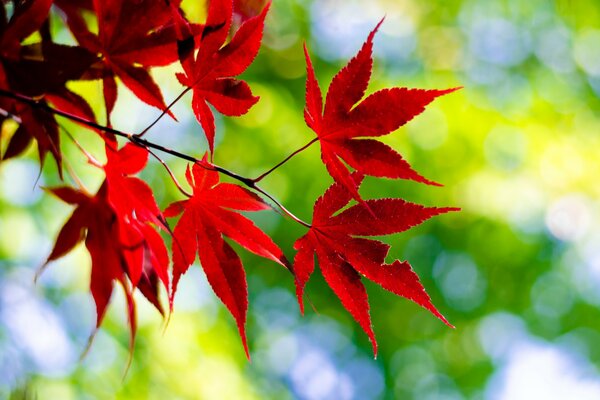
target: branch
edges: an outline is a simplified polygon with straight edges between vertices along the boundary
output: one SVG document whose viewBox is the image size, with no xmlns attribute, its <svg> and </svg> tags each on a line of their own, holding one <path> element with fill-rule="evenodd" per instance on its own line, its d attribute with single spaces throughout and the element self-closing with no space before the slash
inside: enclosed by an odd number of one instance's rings
<svg viewBox="0 0 600 400">
<path fill-rule="evenodd" d="M 184 153 L 179 152 L 149 141 L 137 135 L 130 134 L 110 127 L 104 126 L 76 115 L 53 108 L 47 104 L 23 95 L 0 89 L 0 96 L 6 97 L 27 104 L 31 106 L 71 120 L 97 130 L 115 135 L 126 139 L 138 146 L 157 150 L 176 157 L 199 165 L 203 168 L 219 172 L 234 179 L 255 190 L 268 198 L 287 215 L 295 221 L 310 229 L 311 225 L 300 219 L 288 210 L 270 194 L 256 185 L 256 180 L 242 176 L 221 166 L 206 162 Z M 292 154 L 288 159 L 294 155 Z"/>
</svg>

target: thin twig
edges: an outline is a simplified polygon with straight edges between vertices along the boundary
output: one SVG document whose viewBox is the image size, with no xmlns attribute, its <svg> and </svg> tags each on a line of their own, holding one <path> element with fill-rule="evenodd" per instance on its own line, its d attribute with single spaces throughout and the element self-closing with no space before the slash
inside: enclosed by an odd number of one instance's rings
<svg viewBox="0 0 600 400">
<path fill-rule="evenodd" d="M 194 197 L 190 193 L 185 190 L 181 185 L 168 165 L 167 165 L 165 161 L 163 160 L 151 150 L 150 149 L 146 149 L 156 160 L 162 164 L 167 171 L 175 185 L 181 193 L 185 196 L 189 198 Z"/>
<path fill-rule="evenodd" d="M 296 216 L 288 210 L 278 201 L 271 195 L 267 192 L 261 188 L 256 185 L 252 187 L 258 192 L 262 194 L 266 197 L 268 198 L 287 215 L 292 219 L 298 223 L 310 229 L 312 226 Z"/>
<path fill-rule="evenodd" d="M 192 89 L 192 87 L 188 87 L 182 91 L 167 107 L 165 110 L 162 110 L 161 114 L 149 125 L 145 128 L 139 133 L 135 135 L 135 136 L 140 138 L 146 133 L 162 119 L 179 100 L 188 92 Z"/>
<path fill-rule="evenodd" d="M 85 149 L 83 147 L 65 127 L 59 124 L 58 123 L 59 126 L 63 131 L 83 154 L 84 154 L 90 164 L 94 166 L 102 169 L 103 165 Z"/>
<path fill-rule="evenodd" d="M 284 164 L 296 155 L 298 154 L 309 147 L 319 139 L 317 138 L 312 139 L 312 140 L 302 147 L 293 152 L 280 162 L 267 171 L 262 174 L 256 178 L 253 179 L 254 182 L 259 182 L 278 168 Z"/>
<path fill-rule="evenodd" d="M 90 193 L 89 192 L 83 183 L 77 175 L 69 161 L 66 159 L 63 160 L 67 168 L 67 171 L 78 187 L 86 193 Z M 90 157 L 87 152 L 83 148 L 75 139 L 71 133 L 63 126 L 59 123 L 58 125 L 63 131 L 71 140 L 88 158 Z"/>
</svg>

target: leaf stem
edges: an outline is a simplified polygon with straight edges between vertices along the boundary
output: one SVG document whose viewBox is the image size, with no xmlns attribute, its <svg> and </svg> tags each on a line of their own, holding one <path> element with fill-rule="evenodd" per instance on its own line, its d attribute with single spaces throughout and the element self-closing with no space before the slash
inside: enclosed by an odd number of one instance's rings
<svg viewBox="0 0 600 400">
<path fill-rule="evenodd" d="M 166 162 L 159 157 L 156 153 L 149 149 L 147 149 L 147 150 L 151 156 L 152 155 L 156 160 L 162 164 L 168 173 L 172 180 L 175 185 L 182 194 L 187 197 L 190 198 L 192 197 L 192 194 L 186 191 L 181 185 L 170 168 L 166 163 Z"/>
<path fill-rule="evenodd" d="M 161 114 L 149 125 L 145 128 L 139 133 L 134 136 L 139 137 L 141 137 L 140 138 L 159 122 L 170 110 L 184 95 L 192 89 L 192 87 L 187 87 L 169 104 L 165 110 L 162 110 Z"/>
<path fill-rule="evenodd" d="M 314 138 L 309 142 L 289 155 L 284 159 L 273 167 L 256 178 L 252 179 L 255 183 L 259 182 L 278 168 L 284 164 L 296 155 L 303 151 L 309 147 L 318 140 L 318 138 Z"/>
<path fill-rule="evenodd" d="M 238 174 L 223 167 L 211 163 L 209 164 L 192 156 L 149 141 L 137 135 L 129 134 L 111 127 L 104 126 L 97 123 L 67 112 L 61 111 L 27 96 L 0 89 L 0 96 L 7 97 L 21 102 L 37 108 L 82 124 L 94 129 L 127 139 L 134 144 L 149 149 L 154 149 L 173 156 L 199 165 L 204 168 L 216 171 L 232 178 L 255 190 L 268 198 L 289 217 L 296 222 L 308 228 L 312 227 L 311 226 L 288 210 L 270 194 L 256 185 L 257 180 L 245 177 Z M 311 145 L 316 139 L 295 152 L 280 164 L 282 164 L 294 155 Z"/>
<path fill-rule="evenodd" d="M 102 169 L 103 165 L 94 157 L 86 150 L 83 147 L 65 127 L 59 124 L 58 123 L 59 126 L 75 145 L 82 153 L 87 159 L 89 164 L 99 168 Z"/>
<path fill-rule="evenodd" d="M 291 212 L 270 194 L 258 186 L 254 185 L 252 188 L 263 195 L 268 198 L 279 208 L 288 216 L 296 222 L 310 229 L 312 225 L 304 221 L 296 216 Z"/>
</svg>

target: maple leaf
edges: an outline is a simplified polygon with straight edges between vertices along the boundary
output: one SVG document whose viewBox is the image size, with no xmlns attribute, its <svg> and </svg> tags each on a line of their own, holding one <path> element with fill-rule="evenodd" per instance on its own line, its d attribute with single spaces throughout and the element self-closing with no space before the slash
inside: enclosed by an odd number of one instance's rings
<svg viewBox="0 0 600 400">
<path fill-rule="evenodd" d="M 113 283 L 117 280 L 123 287 L 127 297 L 132 347 L 134 342 L 136 327 L 133 288 L 137 287 L 148 300 L 163 314 L 163 310 L 159 300 L 159 282 L 163 283 L 168 293 L 169 283 L 168 270 L 169 260 L 167 250 L 160 235 L 155 229 L 163 223 L 160 211 L 148 186 L 138 178 L 131 176 L 143 169 L 147 161 L 148 154 L 147 149 L 128 143 L 122 149 L 116 150 L 116 141 L 109 140 L 106 144 L 108 160 L 104 168 L 107 177 L 94 197 L 83 190 L 64 187 L 46 189 L 65 202 L 77 206 L 59 233 L 52 251 L 40 272 L 49 263 L 63 256 L 73 249 L 78 243 L 84 240 L 92 261 L 90 285 L 97 311 L 97 328 L 101 325 L 105 312 L 113 291 Z"/>
<path fill-rule="evenodd" d="M 93 0 L 93 9 L 98 19 L 98 34 L 91 33 L 80 11 L 89 7 L 89 2 L 74 2 L 63 0 L 56 3 L 65 13 L 67 24 L 80 45 L 95 53 L 103 55 L 101 63 L 90 70 L 89 79 L 102 79 L 107 117 L 112 112 L 117 98 L 116 75 L 141 101 L 165 111 L 166 106 L 160 89 L 147 70 L 151 67 L 168 65 L 178 59 L 176 30 L 172 20 L 172 7 L 164 0 Z M 172 0 L 171 5 L 178 7 L 182 0 Z"/>
<path fill-rule="evenodd" d="M 364 238 L 364 236 L 376 236 L 387 235 L 404 231 L 434 216 L 459 209 L 426 207 L 394 198 L 367 200 L 338 212 L 347 205 L 354 196 L 343 184 L 335 183 L 315 202 L 312 226 L 308 233 L 295 242 L 294 247 L 297 251 L 293 265 L 297 295 L 302 313 L 304 309 L 302 298 L 305 286 L 314 270 L 314 255 L 316 254 L 320 269 L 325 279 L 344 306 L 367 334 L 372 342 L 374 354 L 378 353 L 369 313 L 369 305 L 366 291 L 361 281 L 361 275 L 378 284 L 386 290 L 415 302 L 431 312 L 445 323 L 451 326 L 433 305 L 418 278 L 408 263 L 396 260 L 391 264 L 386 264 L 385 259 L 389 250 L 389 245 L 379 241 Z M 357 189 L 363 180 L 362 174 L 356 172 L 349 177 Z"/>
<path fill-rule="evenodd" d="M 181 56 L 181 61 L 185 74 L 178 74 L 177 77 L 182 85 L 193 88 L 192 108 L 197 119 L 203 128 L 212 155 L 214 148 L 215 125 L 214 116 L 207 103 L 211 104 L 221 113 L 228 116 L 239 116 L 245 114 L 260 99 L 253 95 L 250 88 L 246 82 L 234 78 L 245 71 L 255 58 L 260 47 L 265 19 L 270 3 L 265 6 L 260 14 L 247 20 L 243 23 L 229 42 L 224 46 L 232 23 L 232 0 L 210 0 L 205 30 L 201 36 L 196 57 L 191 51 Z"/>
<path fill-rule="evenodd" d="M 321 157 L 329 173 L 335 181 L 344 185 L 352 194 L 355 199 L 360 201 L 360 196 L 347 167 L 342 160 L 355 170 L 367 175 L 379 177 L 408 179 L 429 184 L 437 184 L 419 175 L 395 150 L 383 143 L 366 137 L 376 137 L 386 135 L 394 131 L 417 115 L 424 111 L 425 107 L 437 97 L 458 89 L 436 90 L 410 89 L 397 87 L 378 91 L 363 99 L 370 79 L 373 60 L 372 55 L 373 39 L 383 19 L 369 35 L 359 52 L 332 80 L 327 93 L 324 108 L 321 91 L 305 44 L 304 48 L 307 67 L 305 122 L 316 133 L 321 145 Z"/>
<path fill-rule="evenodd" d="M 19 155 L 25 150 L 34 139 L 36 140 L 40 165 L 43 165 L 47 154 L 50 152 L 55 160 L 60 173 L 58 174 L 62 175 L 62 156 L 59 145 L 59 128 L 54 116 L 37 109 L 33 109 L 29 107 L 20 105 L 7 106 L 4 104 L 0 104 L 0 109 L 9 110 L 10 114 L 18 116 L 21 123 L 11 138 L 1 159 L 6 160 Z"/>
<path fill-rule="evenodd" d="M 194 261 L 197 252 L 203 269 L 212 288 L 234 317 L 247 355 L 248 351 L 245 330 L 245 326 L 248 303 L 248 294 L 245 274 L 240 258 L 222 236 L 226 236 L 249 251 L 287 267 L 288 263 L 283 253 L 271 239 L 250 220 L 236 211 L 252 212 L 269 209 L 269 206 L 253 193 L 237 185 L 228 183 L 220 183 L 218 173 L 207 169 L 207 165 L 194 164 L 191 170 L 186 170 L 186 177 L 193 190 L 193 196 L 188 200 L 174 202 L 163 214 L 169 218 L 183 213 L 174 230 L 174 238 L 172 246 L 173 256 L 173 287 L 170 296 L 174 296 L 179 279 Z"/>
</svg>

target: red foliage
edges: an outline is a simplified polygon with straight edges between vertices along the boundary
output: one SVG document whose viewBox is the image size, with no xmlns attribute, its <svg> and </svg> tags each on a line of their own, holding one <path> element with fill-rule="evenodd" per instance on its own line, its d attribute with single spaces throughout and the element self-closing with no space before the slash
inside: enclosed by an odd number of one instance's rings
<svg viewBox="0 0 600 400">
<path fill-rule="evenodd" d="M 169 206 L 165 212 L 166 217 L 172 217 L 183 213 L 174 230 L 173 245 L 173 297 L 180 277 L 194 261 L 197 253 L 208 280 L 214 291 L 227 307 L 236 320 L 245 349 L 248 354 L 244 324 L 245 325 L 248 302 L 247 284 L 241 261 L 231 246 L 223 240 L 223 236 L 230 238 L 251 252 L 287 267 L 288 263 L 283 253 L 270 237 L 257 227 L 252 221 L 235 211 L 243 211 L 250 212 L 270 209 L 259 197 L 240 186 L 228 183 L 219 183 L 219 176 L 217 172 L 211 171 L 196 163 L 192 169 L 186 172 L 187 181 L 193 189 L 193 195 L 190 199 L 176 202 Z"/>
<path fill-rule="evenodd" d="M 97 327 L 102 322 L 116 282 L 123 286 L 127 299 L 132 349 L 136 329 L 134 293 L 138 289 L 163 314 L 160 285 L 168 295 L 171 312 L 178 281 L 198 257 L 210 284 L 235 319 L 247 354 L 245 327 L 248 307 L 248 289 L 242 261 L 225 237 L 251 252 L 288 268 L 294 275 L 301 311 L 305 286 L 315 267 L 315 255 L 324 278 L 347 309 L 368 335 L 377 351 L 369 313 L 369 304 L 361 277 L 367 278 L 393 293 L 416 302 L 449 325 L 448 321 L 437 311 L 408 262 L 386 262 L 389 245 L 366 237 L 400 233 L 434 216 L 457 209 L 425 207 L 396 198 L 363 200 L 358 191 L 364 176 L 408 179 L 427 184 L 436 184 L 417 173 L 395 150 L 373 138 L 389 134 L 419 114 L 437 97 L 456 89 L 430 90 L 399 88 L 384 89 L 364 97 L 371 76 L 373 39 L 381 23 L 372 31 L 356 56 L 333 78 L 324 102 L 306 46 L 305 51 L 307 67 L 305 122 L 317 135 L 311 143 L 291 154 L 296 154 L 319 140 L 323 164 L 335 182 L 315 203 L 312 225 L 300 220 L 257 184 L 292 156 L 253 180 L 197 157 L 169 149 L 142 138 L 143 133 L 135 136 L 110 127 L 110 116 L 117 98 L 117 78 L 143 102 L 160 109 L 163 115 L 171 113 L 149 69 L 179 62 L 184 70 L 175 76 L 185 88 L 176 101 L 192 90 L 192 109 L 206 136 L 212 162 L 215 132 L 214 116 L 209 104 L 227 117 L 245 114 L 258 100 L 246 82 L 236 79 L 254 60 L 260 47 L 269 4 L 262 0 L 211 0 L 203 25 L 187 21 L 179 0 L 14 0 L 11 8 L 0 2 L 0 123 L 11 118 L 20 125 L 4 146 L 3 160 L 22 154 L 33 140 L 37 143 L 41 166 L 49 153 L 56 161 L 62 179 L 62 159 L 58 115 L 92 129 L 105 141 L 106 165 L 96 162 L 86 149 L 80 148 L 92 163 L 103 171 L 106 177 L 96 194 L 89 194 L 73 175 L 79 189 L 63 186 L 46 190 L 76 208 L 59 233 L 47 263 L 60 258 L 83 241 L 91 257 L 90 289 L 97 308 Z M 145 168 L 151 150 L 157 150 L 190 161 L 185 177 L 193 192 L 186 192 L 163 161 L 177 188 L 188 198 L 169 205 L 163 215 L 149 185 L 135 175 Z M 292 266 L 274 241 L 242 213 L 271 209 L 262 198 L 267 198 L 292 219 L 310 229 L 295 244 L 296 254 Z M 98 124 L 87 100 L 67 88 L 68 81 L 102 80 L 107 125 Z M 62 18 L 79 45 L 70 46 L 54 43 L 51 36 L 49 18 Z M 172 268 L 163 236 L 161 230 L 172 236 Z M 247 187 L 220 181 L 220 175 L 229 176 Z M 172 231 L 164 218 L 181 216 Z M 23 41 L 38 32 L 40 40 L 24 45 Z M 92 29 L 91 16 L 95 16 L 98 30 Z M 125 138 L 126 144 L 119 146 L 115 137 Z M 354 199 L 357 203 L 346 207 Z"/>
<path fill-rule="evenodd" d="M 457 90 L 427 90 L 400 88 L 384 89 L 374 93 L 363 99 L 370 79 L 373 61 L 372 56 L 373 39 L 383 19 L 371 33 L 358 53 L 333 79 L 328 90 L 324 107 L 321 93 L 308 52 L 305 46 L 307 70 L 305 120 L 308 126 L 317 134 L 321 147 L 322 160 L 333 179 L 346 187 L 352 194 L 355 199 L 360 200 L 356 185 L 350 177 L 350 172 L 341 160 L 363 174 L 380 177 L 410 179 L 419 182 L 431 184 L 435 183 L 419 175 L 400 155 L 387 145 L 372 139 L 360 139 L 364 137 L 376 137 L 386 135 L 394 131 L 425 110 L 426 105 L 439 96 Z"/>
<path fill-rule="evenodd" d="M 434 307 L 416 275 L 408 263 L 395 260 L 390 266 L 384 262 L 390 246 L 380 241 L 366 239 L 362 236 L 379 236 L 402 232 L 436 215 L 457 210 L 453 208 L 430 208 L 393 198 L 370 200 L 355 205 L 335 214 L 349 203 L 354 195 L 339 183 L 335 183 L 315 202 L 312 226 L 307 234 L 296 241 L 294 248 L 298 250 L 293 265 L 298 299 L 302 312 L 304 287 L 314 270 L 314 255 L 316 254 L 319 265 L 325 279 L 345 307 L 366 332 L 371 340 L 375 355 L 377 351 L 375 338 L 371 325 L 367 295 L 361 280 L 361 275 L 393 293 L 411 300 L 429 310 L 448 325 L 448 321 Z M 358 188 L 364 176 L 356 172 L 349 177 Z"/>
<path fill-rule="evenodd" d="M 202 33 L 196 56 L 191 52 L 185 53 L 181 60 L 185 73 L 177 75 L 182 85 L 193 88 L 192 108 L 197 119 L 203 127 L 211 155 L 214 150 L 215 125 L 213 113 L 208 106 L 207 102 L 211 104 L 222 114 L 230 116 L 239 116 L 245 114 L 260 99 L 253 95 L 247 83 L 233 78 L 246 70 L 256 56 L 260 47 L 265 17 L 269 7 L 268 4 L 259 15 L 244 22 L 228 44 L 224 45 L 230 30 L 233 12 L 231 1 L 211 1 L 204 30 Z"/>
</svg>

